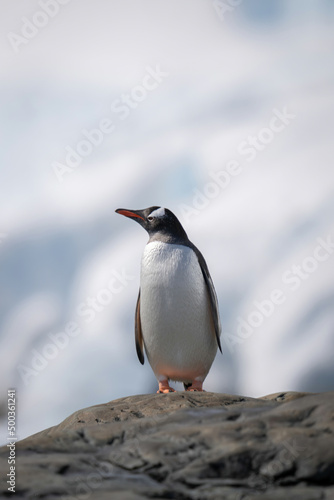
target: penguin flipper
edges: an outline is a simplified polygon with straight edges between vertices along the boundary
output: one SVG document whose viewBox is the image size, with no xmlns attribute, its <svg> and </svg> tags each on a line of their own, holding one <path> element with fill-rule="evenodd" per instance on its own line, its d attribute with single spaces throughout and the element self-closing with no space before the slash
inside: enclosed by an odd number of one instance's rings
<svg viewBox="0 0 334 500">
<path fill-rule="evenodd" d="M 135 319 L 135 338 L 136 350 L 138 357 L 139 360 L 141 364 L 144 364 L 145 358 L 144 360 L 143 339 L 141 326 L 140 311 L 140 289 L 139 292 L 136 306 Z"/>
<path fill-rule="evenodd" d="M 194 250 L 198 259 L 204 279 L 208 294 L 210 306 L 217 343 L 220 351 L 222 352 L 221 341 L 220 343 L 221 326 L 219 316 L 218 301 L 215 289 L 208 267 L 204 258 L 200 251 L 192 244 L 191 248 Z"/>
</svg>

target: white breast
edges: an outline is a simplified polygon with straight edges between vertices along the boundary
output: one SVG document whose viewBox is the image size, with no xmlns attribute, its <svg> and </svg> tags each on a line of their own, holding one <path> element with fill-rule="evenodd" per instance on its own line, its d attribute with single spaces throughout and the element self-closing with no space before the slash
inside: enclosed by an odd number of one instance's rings
<svg viewBox="0 0 334 500">
<path fill-rule="evenodd" d="M 145 348 L 151 366 L 157 377 L 165 376 L 173 380 L 190 381 L 197 377 L 204 379 L 210 368 L 217 350 L 217 345 L 210 313 L 208 296 L 202 272 L 196 255 L 192 249 L 186 246 L 170 244 L 159 242 L 153 242 L 146 245 L 142 260 L 141 275 L 141 305 L 140 309 L 142 330 Z"/>
</svg>

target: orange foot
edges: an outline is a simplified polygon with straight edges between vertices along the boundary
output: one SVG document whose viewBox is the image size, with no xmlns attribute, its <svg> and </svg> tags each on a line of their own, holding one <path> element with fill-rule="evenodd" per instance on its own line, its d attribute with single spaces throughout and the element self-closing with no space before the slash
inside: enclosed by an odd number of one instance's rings
<svg viewBox="0 0 334 500">
<path fill-rule="evenodd" d="M 205 392 L 202 387 L 203 383 L 204 382 L 202 382 L 195 380 L 190 384 L 184 384 L 185 388 L 185 391 L 194 392 Z"/>
<path fill-rule="evenodd" d="M 169 386 L 168 380 L 166 378 L 165 380 L 159 381 L 159 388 L 157 392 L 158 393 L 166 393 L 175 392 L 175 390 Z"/>
</svg>

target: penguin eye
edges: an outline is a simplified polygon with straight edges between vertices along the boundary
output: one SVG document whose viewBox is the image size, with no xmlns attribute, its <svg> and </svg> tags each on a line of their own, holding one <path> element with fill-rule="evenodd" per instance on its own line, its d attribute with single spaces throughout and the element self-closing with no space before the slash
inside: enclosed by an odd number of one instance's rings
<svg viewBox="0 0 334 500">
<path fill-rule="evenodd" d="M 148 221 L 153 221 L 154 219 L 154 217 L 150 216 L 147 217 Z"/>
</svg>

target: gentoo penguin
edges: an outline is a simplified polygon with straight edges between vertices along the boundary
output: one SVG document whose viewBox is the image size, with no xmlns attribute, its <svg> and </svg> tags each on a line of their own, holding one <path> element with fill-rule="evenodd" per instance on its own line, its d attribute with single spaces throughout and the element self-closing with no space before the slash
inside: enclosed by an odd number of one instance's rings
<svg viewBox="0 0 334 500">
<path fill-rule="evenodd" d="M 159 384 L 158 393 L 175 392 L 169 385 L 169 380 L 183 382 L 186 391 L 202 391 L 202 384 L 208 373 L 215 357 L 218 347 L 221 351 L 220 337 L 221 329 L 216 292 L 206 263 L 201 253 L 189 239 L 177 217 L 167 208 L 154 206 L 141 210 L 116 209 L 116 213 L 123 215 L 139 223 L 149 233 L 149 240 L 142 255 L 140 286 L 135 315 L 135 338 L 137 354 L 140 362 L 144 365 L 144 348 L 150 364 Z"/>
</svg>

